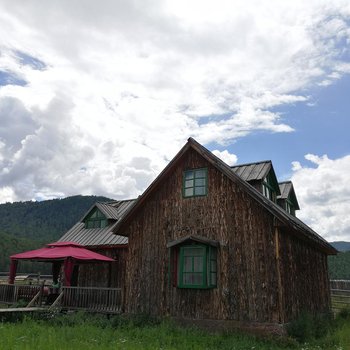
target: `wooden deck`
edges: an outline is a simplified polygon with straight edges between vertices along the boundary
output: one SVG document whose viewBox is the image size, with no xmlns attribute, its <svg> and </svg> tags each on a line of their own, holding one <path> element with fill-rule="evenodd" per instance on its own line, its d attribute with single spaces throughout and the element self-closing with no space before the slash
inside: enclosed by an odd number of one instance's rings
<svg viewBox="0 0 350 350">
<path fill-rule="evenodd" d="M 46 311 L 49 309 L 41 307 L 25 307 L 23 308 L 0 308 L 0 314 L 10 313 L 19 312 L 19 313 L 28 312 Z"/>
</svg>

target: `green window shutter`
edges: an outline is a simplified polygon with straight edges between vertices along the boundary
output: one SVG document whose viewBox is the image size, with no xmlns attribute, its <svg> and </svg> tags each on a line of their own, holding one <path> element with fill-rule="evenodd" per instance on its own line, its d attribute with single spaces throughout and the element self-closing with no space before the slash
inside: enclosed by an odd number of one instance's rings
<svg viewBox="0 0 350 350">
<path fill-rule="evenodd" d="M 183 197 L 203 196 L 207 195 L 208 181 L 207 182 L 208 174 L 207 168 L 200 169 L 196 169 L 188 170 L 184 171 L 183 178 Z"/>
<path fill-rule="evenodd" d="M 213 247 L 209 246 L 209 256 L 208 263 L 209 261 L 208 274 L 208 283 L 210 287 L 216 287 L 217 283 L 217 249 Z"/>
</svg>

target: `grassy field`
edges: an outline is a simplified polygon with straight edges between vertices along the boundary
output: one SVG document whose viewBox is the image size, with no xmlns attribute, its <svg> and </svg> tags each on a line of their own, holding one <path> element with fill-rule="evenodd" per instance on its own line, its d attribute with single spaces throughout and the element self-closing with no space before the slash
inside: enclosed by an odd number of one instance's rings
<svg viewBox="0 0 350 350">
<path fill-rule="evenodd" d="M 299 343 L 295 340 L 290 338 L 284 339 L 261 339 L 251 336 L 239 334 L 209 334 L 198 330 L 179 328 L 169 321 L 160 323 L 140 318 L 132 320 L 119 317 L 108 319 L 104 317 L 79 315 L 66 315 L 62 316 L 52 315 L 45 320 L 26 318 L 22 320 L 0 323 L 0 350 L 48 350 L 75 349 L 73 350 L 106 349 L 179 349 L 183 350 L 192 349 L 218 349 L 222 350 L 231 349 L 254 349 L 259 350 L 289 349 L 318 350 L 325 349 L 350 350 L 350 317 L 336 320 L 332 327 L 332 331 L 323 332 L 323 336 L 317 340 L 310 338 L 307 343 Z"/>
</svg>

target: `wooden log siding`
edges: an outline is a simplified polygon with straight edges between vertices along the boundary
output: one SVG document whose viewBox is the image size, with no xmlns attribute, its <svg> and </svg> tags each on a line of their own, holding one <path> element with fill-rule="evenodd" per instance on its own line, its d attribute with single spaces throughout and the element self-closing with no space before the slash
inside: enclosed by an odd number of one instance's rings
<svg viewBox="0 0 350 350">
<path fill-rule="evenodd" d="M 253 200 L 249 195 L 210 164 L 196 152 L 190 149 L 173 169 L 171 175 L 166 177 L 145 203 L 123 229 L 129 237 L 129 249 L 126 276 L 125 310 L 131 313 L 145 312 L 156 315 L 169 315 L 177 317 L 204 319 L 230 319 L 244 321 L 269 322 L 280 322 L 282 312 L 279 308 L 276 254 L 274 235 L 274 218 L 270 213 Z M 198 289 L 182 289 L 174 287 L 169 282 L 169 252 L 165 244 L 188 235 L 196 235 L 219 241 L 217 264 L 217 288 L 204 290 Z M 203 197 L 182 198 L 182 174 L 185 169 L 208 167 L 208 195 Z"/>
<path fill-rule="evenodd" d="M 125 248 L 97 248 L 92 250 L 98 253 L 112 258 L 117 261 L 110 263 L 101 263 L 81 264 L 79 268 L 78 286 L 85 287 L 96 287 L 117 288 L 121 288 L 124 286 L 125 274 L 125 269 L 127 249 Z"/>
<path fill-rule="evenodd" d="M 330 290 L 328 274 L 327 256 L 305 242 L 298 239 L 283 228 L 279 231 L 280 246 L 281 276 L 282 278 L 284 321 L 287 322 L 295 318 L 303 311 L 307 311 L 313 313 L 326 312 L 330 312 Z"/>
</svg>

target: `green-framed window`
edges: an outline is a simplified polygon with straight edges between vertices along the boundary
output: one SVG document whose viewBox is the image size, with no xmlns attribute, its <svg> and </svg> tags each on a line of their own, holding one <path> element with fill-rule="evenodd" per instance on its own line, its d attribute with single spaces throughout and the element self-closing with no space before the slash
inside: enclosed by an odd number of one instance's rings
<svg viewBox="0 0 350 350">
<path fill-rule="evenodd" d="M 89 229 L 94 228 L 104 228 L 108 225 L 108 221 L 105 216 L 100 210 L 96 208 L 96 209 L 92 211 L 86 219 L 85 222 L 85 228 Z"/>
<path fill-rule="evenodd" d="M 207 174 L 208 174 L 207 168 L 203 168 L 199 169 L 193 169 L 184 171 L 183 178 L 183 197 L 203 196 L 207 195 L 208 182 L 208 178 Z"/>
<path fill-rule="evenodd" d="M 285 210 L 290 214 L 294 216 L 295 216 L 295 209 L 292 202 L 291 202 L 288 197 L 288 199 L 286 199 L 285 204 Z"/>
<path fill-rule="evenodd" d="M 179 248 L 178 271 L 178 281 L 177 286 L 180 288 L 199 288 L 203 289 L 216 287 L 217 283 L 217 248 L 208 245 L 196 244 L 192 244 L 190 245 L 182 246 Z"/>
<path fill-rule="evenodd" d="M 263 181 L 262 186 L 262 188 L 264 196 L 271 200 L 271 201 L 276 202 L 276 190 L 273 185 L 273 182 L 271 174 L 269 173 Z"/>
</svg>

